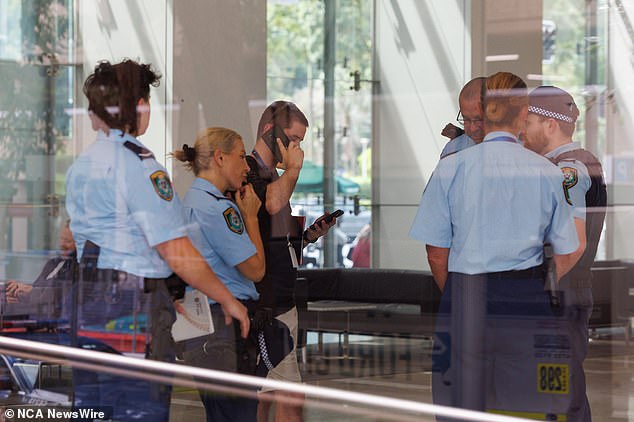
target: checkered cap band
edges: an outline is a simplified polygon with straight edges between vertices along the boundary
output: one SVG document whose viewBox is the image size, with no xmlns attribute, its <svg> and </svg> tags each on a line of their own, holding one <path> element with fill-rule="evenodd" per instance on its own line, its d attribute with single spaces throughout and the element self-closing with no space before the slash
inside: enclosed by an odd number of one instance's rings
<svg viewBox="0 0 634 422">
<path fill-rule="evenodd" d="M 559 113 L 554 112 L 538 107 L 532 105 L 528 107 L 528 111 L 536 114 L 570 123 L 576 122 L 570 117 Z"/>
</svg>

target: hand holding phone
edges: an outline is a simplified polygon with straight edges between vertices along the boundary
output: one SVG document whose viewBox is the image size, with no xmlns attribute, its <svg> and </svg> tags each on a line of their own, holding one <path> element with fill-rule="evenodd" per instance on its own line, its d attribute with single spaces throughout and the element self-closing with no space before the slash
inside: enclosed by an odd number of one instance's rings
<svg viewBox="0 0 634 422">
<path fill-rule="evenodd" d="M 303 239 L 306 244 L 316 242 L 318 238 L 326 234 L 330 228 L 329 226 L 323 229 L 319 223 L 324 222 L 329 225 L 334 219 L 339 217 L 344 214 L 344 211 L 339 209 L 330 214 L 319 218 L 310 226 L 304 231 L 303 235 Z M 309 236 L 309 231 L 315 232 Z"/>
<path fill-rule="evenodd" d="M 339 217 L 343 215 L 344 211 L 340 209 L 339 209 L 329 214 L 322 219 L 319 219 L 314 222 L 309 228 L 311 230 L 315 230 L 317 229 L 317 225 L 323 221 L 327 223 L 328 224 L 334 220 L 334 219 Z"/>
<path fill-rule="evenodd" d="M 283 156 L 277 142 L 279 138 L 285 148 L 288 148 L 290 141 L 284 132 L 283 129 L 278 126 L 273 126 L 269 131 L 263 134 L 262 138 L 267 146 L 272 152 L 277 163 L 283 163 Z"/>
</svg>

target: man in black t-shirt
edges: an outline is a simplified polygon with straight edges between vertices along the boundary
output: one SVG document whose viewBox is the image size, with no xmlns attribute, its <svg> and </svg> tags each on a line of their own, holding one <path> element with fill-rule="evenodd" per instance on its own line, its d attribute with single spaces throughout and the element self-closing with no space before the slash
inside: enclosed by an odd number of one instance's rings
<svg viewBox="0 0 634 422">
<path fill-rule="evenodd" d="M 262 203 L 258 216 L 266 260 L 266 273 L 262 281 L 256 284 L 260 296 L 258 310 L 259 327 L 253 327 L 257 332 L 260 351 L 258 374 L 274 380 L 301 382 L 295 350 L 297 342 L 297 313 L 294 296 L 297 268 L 304 244 L 313 242 L 327 233 L 330 227 L 337 223 L 335 219 L 328 223 L 319 219 L 314 228 L 305 230 L 292 215 L 289 201 L 294 189 L 303 163 L 304 153 L 300 146 L 304 138 L 308 124 L 306 117 L 295 104 L 285 101 L 275 101 L 265 109 L 259 122 L 256 142 L 252 155 L 246 158 L 249 165 L 248 183 L 252 184 Z M 276 419 L 293 422 L 302 420 L 302 394 L 275 391 Z M 258 410 L 258 421 L 267 421 L 271 400 L 261 400 Z M 284 173 L 279 176 L 276 167 L 284 168 Z M 292 404 L 283 398 L 294 399 Z M 270 394 L 266 388 L 261 393 Z"/>
</svg>

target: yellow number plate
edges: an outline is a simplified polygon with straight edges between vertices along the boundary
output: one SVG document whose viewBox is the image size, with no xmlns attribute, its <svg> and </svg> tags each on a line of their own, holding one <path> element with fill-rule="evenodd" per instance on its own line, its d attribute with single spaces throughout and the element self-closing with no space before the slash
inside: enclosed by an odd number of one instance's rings
<svg viewBox="0 0 634 422">
<path fill-rule="evenodd" d="M 537 390 L 540 393 L 555 394 L 569 394 L 569 367 L 565 364 L 538 364 L 537 369 Z"/>
</svg>

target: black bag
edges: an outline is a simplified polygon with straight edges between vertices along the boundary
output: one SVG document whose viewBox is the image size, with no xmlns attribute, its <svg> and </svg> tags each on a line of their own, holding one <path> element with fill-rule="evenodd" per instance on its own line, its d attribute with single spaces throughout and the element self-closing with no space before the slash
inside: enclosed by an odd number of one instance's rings
<svg viewBox="0 0 634 422">
<path fill-rule="evenodd" d="M 270 370 L 274 368 L 289 354 L 293 351 L 294 343 L 289 328 L 282 322 L 275 318 L 270 318 L 262 323 L 258 324 L 256 333 L 259 358 L 257 363 L 256 374 L 259 376 L 265 377 Z"/>
</svg>

